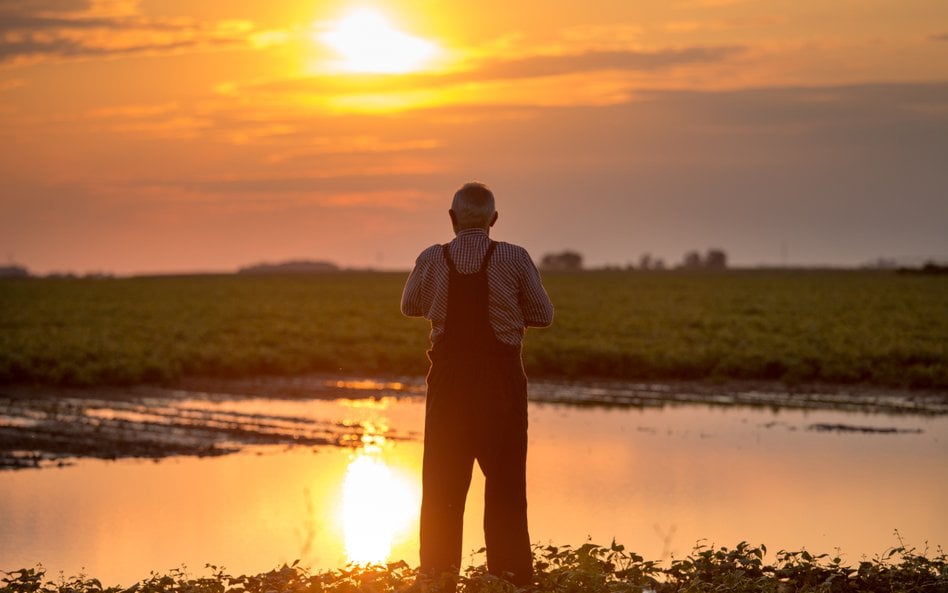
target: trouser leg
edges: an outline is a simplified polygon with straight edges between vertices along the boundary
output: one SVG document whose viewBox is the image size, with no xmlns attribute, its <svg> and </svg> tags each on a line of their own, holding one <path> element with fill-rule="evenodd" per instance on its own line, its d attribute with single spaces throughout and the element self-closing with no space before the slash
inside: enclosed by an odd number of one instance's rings
<svg viewBox="0 0 948 593">
<path fill-rule="evenodd" d="M 450 383 L 444 383 L 445 376 L 450 379 L 451 373 L 438 372 L 439 381 L 434 380 L 434 368 L 430 375 L 425 427 L 425 436 L 422 475 L 422 499 L 420 523 L 420 552 L 421 572 L 429 576 L 438 576 L 446 572 L 457 574 L 461 561 L 464 506 L 471 479 L 474 457 L 460 399 Z"/>
<path fill-rule="evenodd" d="M 426 437 L 422 474 L 423 490 L 420 523 L 420 550 L 421 572 L 435 577 L 445 572 L 457 572 L 460 567 L 462 548 L 463 514 L 473 466 L 473 455 L 457 455 L 458 451 L 441 450 Z"/>
<path fill-rule="evenodd" d="M 488 568 L 491 573 L 506 578 L 519 585 L 528 584 L 532 579 L 532 555 L 528 530 L 526 488 L 527 422 L 526 381 L 518 360 L 504 365 L 500 384 L 492 386 L 492 392 L 502 394 L 490 411 L 492 416 L 486 427 L 482 447 L 478 452 L 478 460 L 485 477 L 485 507 L 484 526 Z"/>
<path fill-rule="evenodd" d="M 517 438 L 503 454 L 482 465 L 485 475 L 485 507 L 484 526 L 488 568 L 491 573 L 509 579 L 516 584 L 527 584 L 532 578 L 532 555 L 528 530 L 525 474 L 526 438 Z"/>
<path fill-rule="evenodd" d="M 485 477 L 485 512 L 484 523 L 488 568 L 491 573 L 511 580 L 516 584 L 528 584 L 532 578 L 532 555 L 527 524 L 525 469 L 527 445 L 527 408 L 526 381 L 519 358 L 492 359 L 475 364 L 433 364 L 428 378 L 423 469 L 423 491 L 421 515 L 421 572 L 432 577 L 460 569 L 464 505 L 470 482 L 474 459 L 478 460 Z"/>
</svg>

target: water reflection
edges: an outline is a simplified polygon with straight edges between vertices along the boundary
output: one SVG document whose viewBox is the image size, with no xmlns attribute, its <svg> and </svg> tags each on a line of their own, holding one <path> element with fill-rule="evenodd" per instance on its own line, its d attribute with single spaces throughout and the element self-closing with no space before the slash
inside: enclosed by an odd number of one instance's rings
<svg viewBox="0 0 948 593">
<path fill-rule="evenodd" d="M 354 454 L 347 468 L 342 487 L 342 515 L 345 549 L 349 562 L 362 565 L 384 563 L 389 560 L 395 540 L 410 537 L 409 529 L 417 522 L 420 499 L 416 482 L 412 477 L 398 472 L 386 463 L 384 452 L 385 439 L 383 435 L 375 434 L 368 431 L 363 437 L 363 447 Z"/>
<path fill-rule="evenodd" d="M 743 540 L 777 549 L 831 551 L 839 547 L 850 560 L 879 553 L 896 544 L 893 528 L 911 545 L 948 545 L 948 471 L 948 417 L 890 416 L 818 411 L 770 411 L 765 409 L 676 407 L 636 409 L 571 408 L 531 403 L 530 452 L 527 475 L 531 533 L 534 543 L 607 543 L 614 538 L 648 559 L 682 558 L 698 540 L 731 546 Z M 0 473 L 0 571 L 44 564 L 51 574 L 88 574 L 111 584 L 129 585 L 154 570 L 161 572 L 183 565 L 196 572 L 207 563 L 223 566 L 232 574 L 255 574 L 298 559 L 314 569 L 339 568 L 349 562 L 365 563 L 404 560 L 413 566 L 418 564 L 417 512 L 419 508 L 424 404 L 422 399 L 351 401 L 250 400 L 187 403 L 218 413 L 295 417 L 347 427 L 352 447 L 274 447 L 214 458 L 179 457 L 160 462 L 84 460 L 71 467 Z M 483 479 L 475 470 L 465 518 L 463 550 L 466 554 L 483 546 Z M 819 425 L 873 427 L 876 433 L 814 430 Z"/>
<path fill-rule="evenodd" d="M 401 382 L 383 382 L 370 379 L 362 379 L 358 380 L 340 380 L 328 382 L 333 386 L 340 389 L 344 389 L 356 391 L 388 391 L 401 392 L 407 389 L 406 385 Z"/>
</svg>

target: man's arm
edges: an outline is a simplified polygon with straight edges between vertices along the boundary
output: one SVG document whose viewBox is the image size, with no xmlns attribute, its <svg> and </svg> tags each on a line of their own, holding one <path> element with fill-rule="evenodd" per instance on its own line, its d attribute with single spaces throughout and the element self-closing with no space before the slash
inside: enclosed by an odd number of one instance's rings
<svg viewBox="0 0 948 593">
<path fill-rule="evenodd" d="M 419 256 L 403 290 L 400 307 L 402 314 L 411 317 L 422 317 L 426 315 L 430 308 L 431 295 L 427 294 L 424 288 L 431 269 L 430 258 L 425 257 L 428 249 Z"/>
<path fill-rule="evenodd" d="M 524 280 L 521 288 L 520 303 L 524 318 L 525 327 L 546 327 L 551 325 L 553 320 L 553 305 L 541 281 L 539 273 L 534 263 L 528 254 L 524 251 Z"/>
</svg>

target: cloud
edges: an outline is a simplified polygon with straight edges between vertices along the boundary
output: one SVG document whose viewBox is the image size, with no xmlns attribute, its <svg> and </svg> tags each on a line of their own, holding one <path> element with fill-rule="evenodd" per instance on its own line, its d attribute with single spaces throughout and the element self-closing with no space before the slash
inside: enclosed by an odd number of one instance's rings
<svg viewBox="0 0 948 593">
<path fill-rule="evenodd" d="M 10 190 L 15 216 L 0 220 L 0 237 L 17 237 L 20 245 L 48 246 L 64 232 L 76 232 L 76 245 L 100 245 L 92 266 L 116 268 L 112 254 L 128 253 L 127 237 L 109 238 L 105 230 L 122 228 L 154 237 L 181 236 L 179 244 L 214 249 L 283 245 L 292 235 L 321 239 L 320 255 L 351 265 L 372 264 L 375 251 L 384 251 L 386 261 L 410 265 L 419 245 L 450 231 L 443 213 L 452 190 L 472 176 L 492 184 L 502 202 L 499 238 L 519 241 L 536 254 L 572 247 L 582 252 L 592 265 L 630 261 L 646 251 L 673 263 L 688 249 L 721 246 L 739 264 L 779 261 L 781 242 L 789 245 L 791 262 L 858 263 L 880 254 L 944 253 L 948 170 L 940 164 L 948 150 L 948 83 L 802 87 L 710 91 L 640 90 L 636 101 L 602 108 L 511 109 L 476 105 L 410 112 L 395 117 L 315 116 L 311 111 L 240 105 L 215 116 L 213 142 L 155 143 L 146 138 L 105 155 L 77 143 L 34 155 L 12 144 L 0 160 L 0 178 L 20 180 Z M 132 104 L 96 112 L 99 123 L 147 121 L 193 113 L 184 99 L 179 103 Z M 363 224 L 371 216 L 410 240 L 383 241 Z M 215 140 L 242 128 L 253 136 L 248 145 L 236 146 Z M 204 248 L 177 251 L 166 267 L 195 265 L 190 257 Z M 265 156 L 308 147 L 314 152 L 271 164 Z M 64 221 L 55 227 L 39 222 L 49 211 Z M 62 254 L 52 254 L 46 265 L 62 268 Z M 168 216 L 168 223 L 140 222 L 146 216 Z M 230 254 L 220 256 L 210 267 L 228 265 Z M 124 158 L 136 160 L 133 171 L 120 166 Z M 57 203 L 34 199 L 42 189 Z M 427 138 L 439 142 L 435 150 L 425 150 Z M 72 161 L 82 164 L 80 173 L 69 173 Z"/>
<path fill-rule="evenodd" d="M 14 13 L 5 13 L 0 24 L 0 34 L 7 35 L 11 33 L 27 31 L 35 32 L 52 29 L 79 29 L 102 28 L 121 28 L 125 23 L 113 19 L 84 17 L 38 16 L 34 14 Z"/>
<path fill-rule="evenodd" d="M 10 90 L 27 86 L 27 82 L 22 79 L 7 79 L 5 80 L 0 80 L 0 92 Z"/>
<path fill-rule="evenodd" d="M 746 3 L 748 0 L 687 0 L 680 3 L 679 8 L 715 8 L 726 7 L 739 4 Z"/>
<path fill-rule="evenodd" d="M 86 11 L 91 9 L 93 4 L 90 0 L 5 0 L 3 4 L 2 10 L 12 13 L 39 12 L 73 12 Z"/>
<path fill-rule="evenodd" d="M 48 61 L 58 61 L 139 55 L 152 55 L 248 46 L 260 32 L 254 30 L 254 24 L 243 21 L 227 21 L 216 23 L 197 22 L 191 19 L 146 17 L 137 12 L 137 3 L 120 0 L 88 3 L 69 0 L 60 1 L 47 0 L 36 2 L 19 2 L 7 3 L 0 7 L 0 64 L 20 65 Z"/>
<path fill-rule="evenodd" d="M 751 17 L 723 19 L 685 20 L 671 21 L 665 24 L 665 30 L 671 33 L 685 33 L 708 32 L 718 33 L 740 29 L 758 29 L 771 27 L 784 24 L 787 20 L 785 16 L 771 15 L 760 15 Z"/>
<path fill-rule="evenodd" d="M 514 52 L 505 55 L 523 56 L 514 58 L 495 56 L 466 62 L 453 71 L 436 71 L 402 75 L 335 75 L 323 74 L 221 86 L 221 94 L 230 97 L 240 96 L 247 103 L 283 104 L 288 108 L 304 108 L 331 113 L 386 113 L 464 105 L 515 107 L 589 106 L 618 104 L 631 101 L 637 88 L 669 84 L 671 72 L 678 76 L 680 69 L 704 69 L 723 65 L 746 51 L 742 46 L 698 46 L 652 50 L 572 48 L 567 44 L 530 55 Z"/>
<path fill-rule="evenodd" d="M 948 33 L 945 33 L 941 34 L 937 34 L 930 36 L 930 40 L 932 41 L 939 42 L 948 42 Z"/>
<path fill-rule="evenodd" d="M 737 46 L 698 47 L 678 49 L 667 49 L 655 51 L 593 51 L 576 54 L 534 56 L 515 60 L 496 60 L 485 63 L 475 71 L 452 75 L 447 78 L 460 82 L 553 76 L 606 70 L 649 71 L 671 68 L 675 66 L 719 62 L 742 52 L 744 48 Z"/>
<path fill-rule="evenodd" d="M 390 191 L 392 187 L 413 188 L 441 171 L 439 166 L 427 160 L 393 156 L 383 162 L 367 165 L 339 166 L 326 170 L 293 175 L 287 174 L 272 175 L 257 170 L 242 174 L 199 176 L 187 178 L 145 180 L 135 181 L 135 188 L 151 190 L 159 202 L 174 201 L 177 195 L 189 196 L 187 201 L 212 200 L 262 201 L 275 204 L 296 202 L 300 200 L 311 203 L 322 203 L 337 206 L 352 205 L 358 201 L 352 196 L 369 195 Z M 127 192 L 130 188 L 123 185 L 120 192 Z"/>
<path fill-rule="evenodd" d="M 347 193 L 343 192 L 336 193 L 325 196 L 319 196 L 312 198 L 316 203 L 337 208 L 354 208 L 369 207 L 373 209 L 383 208 L 387 209 L 411 211 L 428 202 L 429 197 L 425 193 L 411 189 L 405 190 L 380 190 L 376 191 Z"/>
<path fill-rule="evenodd" d="M 305 143 L 297 143 L 284 149 L 269 155 L 265 161 L 269 163 L 279 163 L 299 159 L 310 159 L 327 155 L 354 154 L 374 154 L 397 153 L 434 150 L 442 147 L 443 142 L 434 138 L 411 139 L 399 141 L 388 141 L 372 136 L 358 136 L 354 137 L 328 138 L 318 138 Z"/>
<path fill-rule="evenodd" d="M 560 76 L 580 75 L 604 71 L 651 72 L 683 66 L 720 63 L 745 52 L 743 46 L 695 46 L 689 47 L 649 51 L 627 50 L 589 51 L 531 56 L 513 59 L 501 58 L 484 59 L 461 71 L 420 73 L 407 75 L 370 75 L 336 76 L 320 75 L 258 83 L 243 89 L 282 93 L 307 92 L 358 92 L 391 91 L 418 88 L 437 88 L 468 84 L 522 80 Z"/>
<path fill-rule="evenodd" d="M 97 47 L 82 40 L 65 38 L 43 39 L 30 38 L 21 41 L 9 42 L 0 42 L 0 63 L 30 64 L 51 59 L 57 61 L 82 58 L 115 57 L 137 55 L 151 55 L 171 53 L 189 49 L 232 46 L 240 42 L 235 40 L 215 39 L 202 40 L 188 39 L 178 40 L 171 38 L 163 40 L 152 40 L 146 43 L 123 43 Z"/>
<path fill-rule="evenodd" d="M 115 118 L 131 118 L 136 119 L 167 114 L 175 111 L 179 108 L 179 104 L 175 102 L 169 102 L 157 104 L 142 104 L 117 106 L 94 109 L 89 112 L 89 116 L 96 118 L 112 119 Z"/>
</svg>

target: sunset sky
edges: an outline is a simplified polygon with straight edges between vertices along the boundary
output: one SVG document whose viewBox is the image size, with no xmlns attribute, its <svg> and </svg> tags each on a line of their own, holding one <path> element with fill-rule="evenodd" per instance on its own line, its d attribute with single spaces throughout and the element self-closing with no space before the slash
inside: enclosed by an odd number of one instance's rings
<svg viewBox="0 0 948 593">
<path fill-rule="evenodd" d="M 882 257 L 948 259 L 948 3 L 943 0 L 709 0 L 548 2 L 395 0 L 1 0 L 0 22 L 0 265 L 18 263 L 37 273 L 106 271 L 121 274 L 228 270 L 258 262 L 321 258 L 345 266 L 408 270 L 423 247 L 452 238 L 446 211 L 454 190 L 466 180 L 482 180 L 494 188 L 501 216 L 492 236 L 526 246 L 537 260 L 545 253 L 573 248 L 592 266 L 636 262 L 644 252 L 675 265 L 687 250 L 725 249 L 734 265 L 787 264 L 857 265 Z"/>
</svg>

